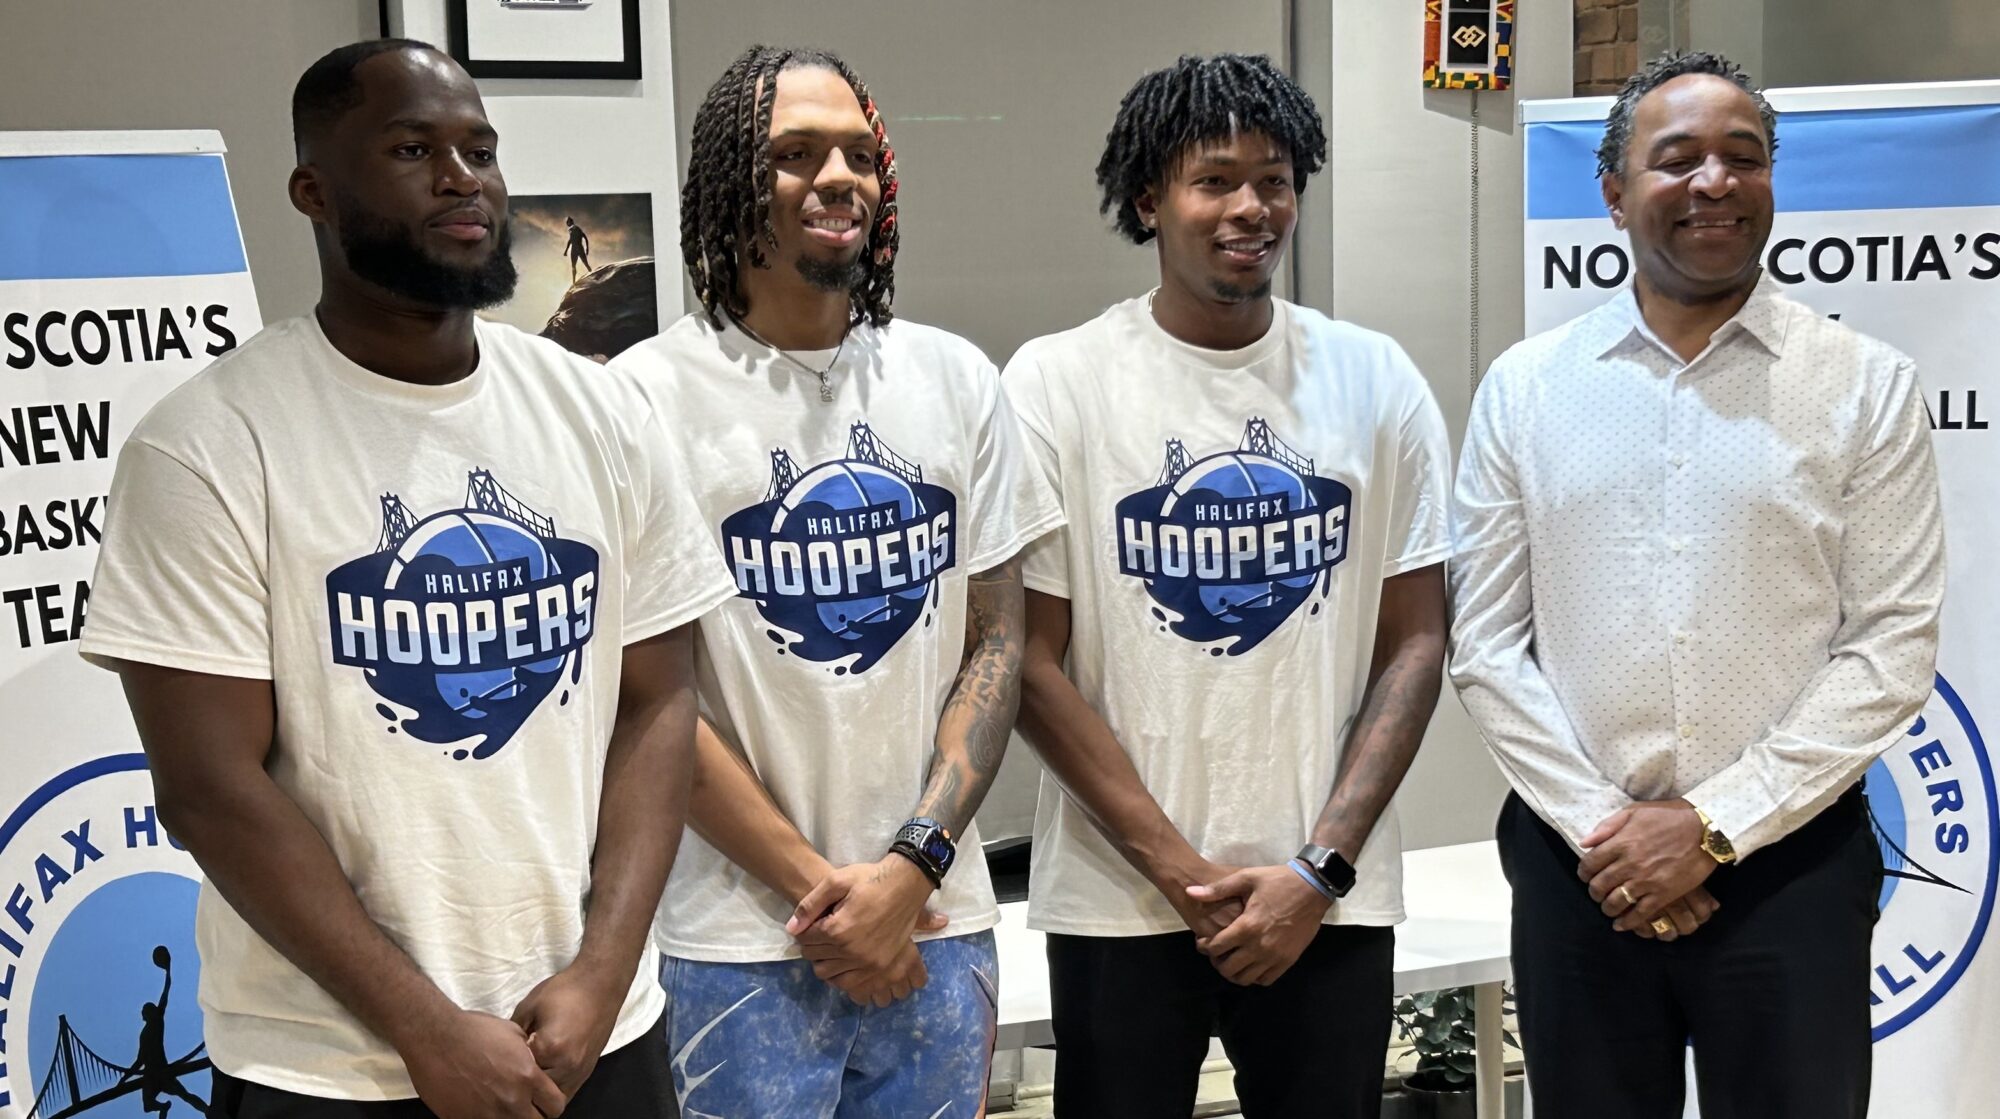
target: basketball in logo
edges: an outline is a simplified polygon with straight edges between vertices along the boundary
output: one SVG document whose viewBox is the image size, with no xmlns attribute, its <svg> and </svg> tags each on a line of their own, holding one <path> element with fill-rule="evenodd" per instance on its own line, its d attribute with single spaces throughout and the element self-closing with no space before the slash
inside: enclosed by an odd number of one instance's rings
<svg viewBox="0 0 2000 1119">
<path fill-rule="evenodd" d="M 200 871 L 160 826 L 144 756 L 136 752 L 94 758 L 55 776 L 33 791 L 0 822 L 0 880 L 17 884 L 0 916 L 0 1115 L 30 1119 L 145 1119 L 169 1112 L 193 1116 L 207 1113 L 210 1075 L 197 992 L 201 971 L 194 930 Z"/>
<path fill-rule="evenodd" d="M 1143 581 L 1161 632 L 1199 643 L 1210 656 L 1241 655 L 1257 647 L 1311 598 L 1329 593 L 1334 570 L 1346 557 L 1351 490 L 1342 481 L 1316 475 L 1313 460 L 1287 446 L 1262 418 L 1248 420 L 1238 448 L 1195 458 L 1180 439 L 1167 439 L 1165 459 L 1155 485 L 1120 499 L 1114 512 L 1119 571 Z"/>
<path fill-rule="evenodd" d="M 906 523 L 918 521 L 927 510 L 912 485 L 890 470 L 866 462 L 850 461 L 824 464 L 808 472 L 785 494 L 773 519 L 771 531 L 783 536 L 786 524 L 798 517 L 811 517 L 883 507 L 894 511 L 894 518 Z M 862 643 L 873 633 L 906 630 L 906 615 L 922 609 L 930 587 L 921 584 L 884 594 L 819 602 L 815 608 L 826 633 L 843 642 Z"/>
<path fill-rule="evenodd" d="M 923 468 L 893 451 L 864 421 L 850 426 L 845 457 L 803 469 L 782 447 L 771 452 L 771 476 L 764 501 L 728 515 L 721 525 L 725 554 L 735 574 L 740 595 L 755 602 L 776 654 L 822 665 L 833 675 L 861 674 L 877 663 L 937 604 L 937 578 L 955 565 L 956 498 L 947 488 L 925 482 Z"/>
<path fill-rule="evenodd" d="M 562 573 L 540 540 L 510 521 L 495 515 L 466 511 L 435 514 L 416 525 L 397 549 L 383 588 L 389 592 L 421 581 L 425 575 L 462 574 L 521 566 L 530 582 Z M 457 714 L 470 719 L 485 718 L 512 703 L 538 704 L 553 688 L 562 665 L 561 655 L 526 664 L 474 672 L 441 673 L 432 678 L 440 700 Z"/>
<path fill-rule="evenodd" d="M 361 668 L 368 687 L 384 701 L 375 705 L 387 733 L 438 746 L 453 759 L 483 759 L 497 753 L 558 688 L 580 681 L 585 647 L 593 630 L 598 552 L 588 544 L 558 536 L 554 520 L 525 506 L 483 469 L 469 472 L 465 506 L 417 519 L 395 494 L 382 495 L 382 529 L 373 554 L 342 564 L 325 578 L 334 662 Z"/>
<path fill-rule="evenodd" d="M 1268 497 L 1283 498 L 1294 511 L 1314 508 L 1315 499 L 1296 470 L 1269 456 L 1239 451 L 1213 455 L 1199 461 L 1174 483 L 1170 496 L 1162 504 L 1161 515 L 1169 517 L 1184 500 L 1203 501 Z M 1233 624 L 1258 611 L 1274 609 L 1287 614 L 1308 592 L 1316 577 L 1313 572 L 1291 577 L 1239 584 L 1203 585 L 1198 588 L 1199 601 L 1212 617 Z"/>
</svg>

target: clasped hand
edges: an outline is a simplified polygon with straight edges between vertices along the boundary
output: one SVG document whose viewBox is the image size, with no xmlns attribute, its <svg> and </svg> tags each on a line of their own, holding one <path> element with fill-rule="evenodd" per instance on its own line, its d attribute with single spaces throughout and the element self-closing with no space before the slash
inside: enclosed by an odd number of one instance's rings
<svg viewBox="0 0 2000 1119">
<path fill-rule="evenodd" d="M 442 1020 L 424 1022 L 402 1051 L 411 1080 L 426 1107 L 442 1119 L 537 1119 L 560 1116 L 591 1074 L 613 1030 L 632 980 L 573 965 L 541 982 L 523 999 L 509 1020 L 451 1007 Z"/>
<path fill-rule="evenodd" d="M 1669 941 L 1691 934 L 1720 908 L 1703 884 L 1718 865 L 1701 847 L 1702 827 L 1699 816 L 1685 799 L 1639 802 L 1608 817 L 1581 843 L 1587 852 L 1579 864 L 1578 875 L 1617 931 Z M 1655 928 L 1654 921 L 1664 916 L 1672 925 L 1668 929 Z"/>
<path fill-rule="evenodd" d="M 1176 906 L 1196 934 L 1196 946 L 1227 980 L 1235 984 L 1269 986 L 1290 969 L 1318 933 L 1331 902 L 1288 865 L 1228 869 L 1210 866 L 1217 873 L 1184 889 L 1186 903 Z"/>
<path fill-rule="evenodd" d="M 913 935 L 943 929 L 948 919 L 926 907 L 934 887 L 912 861 L 892 853 L 877 862 L 846 865 L 830 872 L 799 901 L 785 927 L 818 977 L 836 987 L 857 1004 L 885 1007 L 923 987 L 929 978 Z"/>
</svg>

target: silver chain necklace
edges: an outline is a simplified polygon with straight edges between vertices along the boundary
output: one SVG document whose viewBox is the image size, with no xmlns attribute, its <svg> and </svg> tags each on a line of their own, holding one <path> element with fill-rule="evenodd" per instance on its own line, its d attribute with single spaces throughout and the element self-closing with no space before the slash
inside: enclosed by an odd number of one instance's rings
<svg viewBox="0 0 2000 1119">
<path fill-rule="evenodd" d="M 732 319 L 743 332 L 756 341 L 783 357 L 802 370 L 816 377 L 819 385 L 819 397 L 824 404 L 834 402 L 834 393 L 829 380 L 829 374 L 839 360 L 851 330 L 844 331 L 840 341 L 831 359 L 823 369 L 814 369 L 790 353 L 772 344 L 748 326 L 743 320 L 732 315 Z"/>
</svg>

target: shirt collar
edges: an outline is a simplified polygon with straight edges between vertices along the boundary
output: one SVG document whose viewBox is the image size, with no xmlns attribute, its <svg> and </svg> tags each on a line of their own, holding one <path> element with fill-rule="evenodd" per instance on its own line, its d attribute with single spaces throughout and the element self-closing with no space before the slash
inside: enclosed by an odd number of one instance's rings
<svg viewBox="0 0 2000 1119">
<path fill-rule="evenodd" d="M 1781 300 L 1782 288 L 1767 272 L 1758 279 L 1749 298 L 1736 314 L 1719 327 L 1712 337 L 1711 347 L 1726 342 L 1737 333 L 1749 334 L 1774 357 L 1781 357 L 1789 323 L 1788 309 Z M 1601 322 L 1602 342 L 1597 348 L 1598 357 L 1607 357 L 1631 344 L 1640 343 L 1666 348 L 1645 324 L 1633 288 L 1629 285 L 1595 313 Z"/>
</svg>

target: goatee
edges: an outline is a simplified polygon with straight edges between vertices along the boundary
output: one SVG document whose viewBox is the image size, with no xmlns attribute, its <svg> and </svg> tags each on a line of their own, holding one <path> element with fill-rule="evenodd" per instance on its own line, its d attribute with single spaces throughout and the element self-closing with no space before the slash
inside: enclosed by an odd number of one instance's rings
<svg viewBox="0 0 2000 1119">
<path fill-rule="evenodd" d="M 846 261 L 826 261 L 806 256 L 798 258 L 796 266 L 800 275 L 809 285 L 822 292 L 850 292 L 858 288 L 865 282 L 867 273 L 863 258 L 858 255 L 853 259 Z"/>
<path fill-rule="evenodd" d="M 1273 285 L 1271 280 L 1267 279 L 1253 287 L 1248 288 L 1232 283 L 1217 281 L 1212 284 L 1212 292 L 1217 299 L 1224 302 L 1235 303 L 1249 302 L 1266 298 L 1271 294 Z"/>
</svg>

